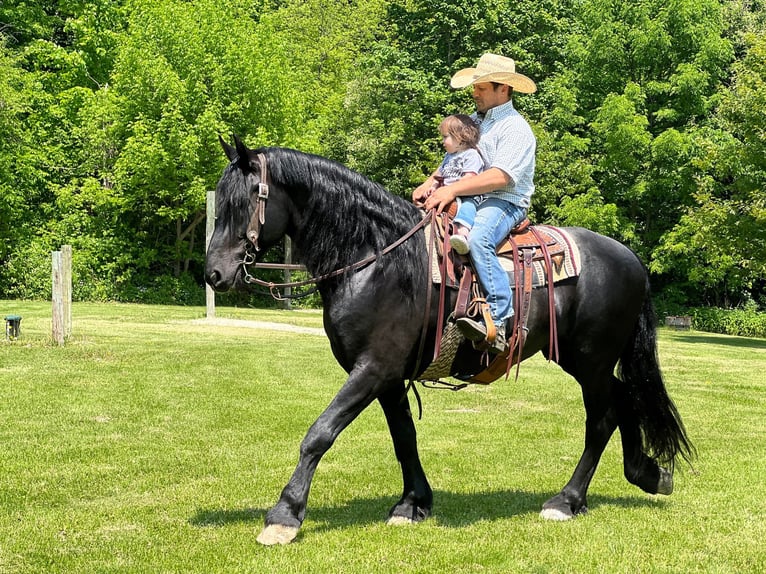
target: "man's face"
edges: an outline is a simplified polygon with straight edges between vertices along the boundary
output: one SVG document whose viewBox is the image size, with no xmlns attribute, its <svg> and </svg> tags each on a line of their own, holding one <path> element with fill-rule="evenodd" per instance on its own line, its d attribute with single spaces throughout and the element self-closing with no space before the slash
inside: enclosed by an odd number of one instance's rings
<svg viewBox="0 0 766 574">
<path fill-rule="evenodd" d="M 473 85 L 473 96 L 478 112 L 484 114 L 489 110 L 508 101 L 507 88 L 502 85 L 495 85 L 491 83 L 479 83 Z"/>
</svg>

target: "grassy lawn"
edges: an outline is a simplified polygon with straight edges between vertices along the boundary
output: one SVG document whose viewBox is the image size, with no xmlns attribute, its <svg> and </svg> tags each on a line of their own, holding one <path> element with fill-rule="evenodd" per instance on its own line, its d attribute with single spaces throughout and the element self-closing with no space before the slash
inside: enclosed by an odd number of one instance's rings
<svg viewBox="0 0 766 574">
<path fill-rule="evenodd" d="M 566 523 L 548 523 L 537 517 L 542 503 L 566 483 L 579 457 L 584 433 L 584 412 L 576 382 L 539 356 L 523 364 L 520 378 L 455 393 L 422 389 L 424 416 L 417 424 L 422 459 L 435 493 L 434 518 L 413 527 L 386 527 L 386 512 L 399 496 L 402 481 L 382 414 L 374 405 L 346 430 L 320 464 L 312 487 L 307 517 L 297 543 L 284 547 L 261 548 L 254 539 L 295 466 L 302 436 L 345 379 L 323 336 L 199 323 L 205 309 L 111 304 L 74 304 L 73 339 L 60 349 L 50 343 L 50 303 L 0 301 L 0 315 L 22 314 L 21 340 L 0 344 L 0 573 L 66 572 L 333 573 L 497 572 L 722 573 L 766 571 L 766 418 L 766 341 L 692 332 L 661 331 L 660 355 L 668 385 L 700 454 L 694 466 L 676 473 L 676 491 L 671 497 L 651 497 L 626 483 L 617 436 L 609 445 L 590 489 L 588 515 Z M 320 313 L 218 309 L 218 316 L 321 327 Z"/>
</svg>

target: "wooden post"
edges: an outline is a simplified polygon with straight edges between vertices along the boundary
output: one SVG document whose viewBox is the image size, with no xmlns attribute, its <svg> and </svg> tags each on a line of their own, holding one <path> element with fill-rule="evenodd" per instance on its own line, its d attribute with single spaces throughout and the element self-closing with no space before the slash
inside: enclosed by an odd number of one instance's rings
<svg viewBox="0 0 766 574">
<path fill-rule="evenodd" d="M 72 281 L 71 265 L 72 261 L 72 247 L 67 245 L 62 247 L 61 251 L 52 252 L 52 333 L 53 341 L 59 345 L 64 345 L 66 339 L 71 336 L 72 325 L 71 316 Z"/>
<path fill-rule="evenodd" d="M 206 196 L 206 254 L 215 226 L 215 190 L 208 190 Z M 215 293 L 211 286 L 206 283 L 206 317 L 209 319 L 215 318 Z"/>
<path fill-rule="evenodd" d="M 64 345 L 65 339 L 64 329 L 63 276 L 63 259 L 61 251 L 56 251 L 52 253 L 52 334 L 54 343 L 60 345 Z"/>
<path fill-rule="evenodd" d="M 292 246 L 290 237 L 286 236 L 284 238 L 284 248 L 285 254 L 284 261 L 285 265 L 284 272 L 284 282 L 288 284 L 291 280 L 291 272 L 289 266 L 292 262 Z M 292 292 L 291 286 L 284 289 L 284 294 L 287 298 L 282 301 L 282 307 L 287 310 L 292 309 L 292 301 L 289 297 Z"/>
<path fill-rule="evenodd" d="M 72 249 L 71 245 L 65 245 L 61 247 L 62 259 L 62 288 L 63 310 L 63 319 L 64 337 L 68 339 L 72 334 Z"/>
</svg>

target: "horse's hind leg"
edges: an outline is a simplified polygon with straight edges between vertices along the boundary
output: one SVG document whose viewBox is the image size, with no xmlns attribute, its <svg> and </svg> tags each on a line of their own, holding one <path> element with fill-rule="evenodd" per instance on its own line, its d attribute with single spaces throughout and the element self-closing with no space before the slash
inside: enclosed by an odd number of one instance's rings
<svg viewBox="0 0 766 574">
<path fill-rule="evenodd" d="M 673 472 L 659 466 L 655 459 L 651 458 L 644 452 L 643 443 L 638 421 L 629 405 L 629 400 L 622 391 L 624 385 L 614 377 L 615 389 L 617 389 L 619 422 L 624 464 L 624 475 L 628 481 L 648 493 L 668 495 L 673 492 Z"/>
<path fill-rule="evenodd" d="M 587 513 L 587 491 L 603 452 L 617 426 L 617 412 L 613 398 L 612 378 L 610 373 L 590 374 L 587 378 L 566 368 L 566 361 L 562 360 L 561 365 L 580 382 L 586 411 L 586 426 L 584 450 L 572 476 L 561 492 L 544 503 L 541 515 L 544 519 L 557 520 L 567 520 L 577 515 Z"/>
<path fill-rule="evenodd" d="M 417 448 L 416 431 L 403 384 L 384 393 L 379 399 L 385 415 L 393 442 L 396 456 L 401 466 L 403 478 L 403 493 L 401 499 L 389 511 L 389 524 L 418 522 L 428 517 L 432 507 L 432 490 L 427 480 L 420 461 Z"/>
</svg>

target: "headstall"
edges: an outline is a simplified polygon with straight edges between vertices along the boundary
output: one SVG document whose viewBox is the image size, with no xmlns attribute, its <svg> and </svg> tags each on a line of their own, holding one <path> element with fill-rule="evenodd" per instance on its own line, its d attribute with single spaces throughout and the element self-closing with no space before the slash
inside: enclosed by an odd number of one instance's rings
<svg viewBox="0 0 766 574">
<path fill-rule="evenodd" d="M 269 186 L 267 182 L 267 164 L 264 154 L 257 154 L 257 159 L 260 166 L 260 181 L 258 184 L 258 191 L 256 196 L 254 209 L 246 234 L 246 238 L 252 245 L 256 252 L 260 250 L 258 243 L 261 228 L 265 222 L 265 216 L 266 204 L 269 194 Z"/>
</svg>

